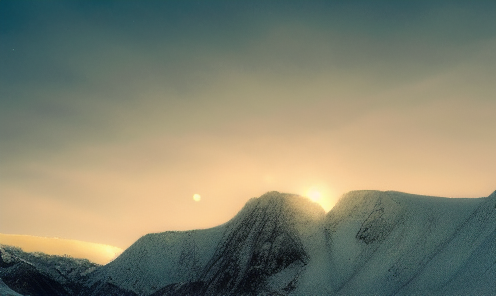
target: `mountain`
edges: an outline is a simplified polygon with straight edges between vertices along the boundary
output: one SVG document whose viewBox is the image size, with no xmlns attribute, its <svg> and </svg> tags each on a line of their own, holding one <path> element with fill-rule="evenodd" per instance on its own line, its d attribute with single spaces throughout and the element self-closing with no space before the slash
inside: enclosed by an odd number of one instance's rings
<svg viewBox="0 0 496 296">
<path fill-rule="evenodd" d="M 96 269 L 99 266 L 85 259 L 78 259 L 67 257 L 48 255 L 41 253 L 27 253 L 16 247 L 0 245 L 0 295 L 7 295 L 12 294 L 11 290 L 22 295 L 78 295 L 85 287 L 84 283 L 88 280 L 87 275 Z"/>
<path fill-rule="evenodd" d="M 5 296 L 22 296 L 22 295 L 16 292 L 11 289 L 0 279 L 0 295 Z"/>
<path fill-rule="evenodd" d="M 180 232 L 169 232 L 146 235 L 140 239 L 115 260 L 99 270 L 96 277 L 101 283 L 107 282 L 134 292 L 147 295 L 162 288 L 158 293 L 166 294 L 191 293 L 209 294 L 213 293 L 228 294 L 256 293 L 265 285 L 264 289 L 276 289 L 272 285 L 281 284 L 281 280 L 270 277 L 285 269 L 285 280 L 296 278 L 310 258 L 303 243 L 313 236 L 319 223 L 325 216 L 325 212 L 319 205 L 299 196 L 274 192 L 269 192 L 261 197 L 251 199 L 235 217 L 225 224 L 211 229 Z M 284 289 L 292 280 L 287 280 L 286 286 L 278 288 Z M 98 295 L 97 287 L 94 295 Z"/>
<path fill-rule="evenodd" d="M 148 234 L 138 240 L 113 261 L 104 266 L 94 266 L 74 277 L 68 277 L 65 283 L 47 270 L 40 270 L 38 263 L 33 266 L 68 291 L 67 282 L 75 286 L 70 295 L 312 295 L 496 295 L 496 192 L 485 198 L 461 199 L 422 196 L 390 191 L 355 191 L 344 195 L 332 210 L 326 214 L 320 206 L 306 198 L 295 195 L 271 192 L 250 200 L 237 215 L 225 224 L 210 229 Z M 3 264 L 0 269 L 0 277 L 10 289 L 25 295 L 13 284 L 12 277 L 5 279 Z M 17 275 L 17 282 L 24 280 L 24 274 Z M 55 290 L 60 288 L 55 284 L 50 282 Z"/>
<path fill-rule="evenodd" d="M 100 264 L 105 264 L 114 259 L 124 251 L 120 248 L 108 245 L 86 242 L 82 241 L 56 238 L 50 238 L 24 235 L 0 234 L 0 244 L 15 246 L 21 248 L 26 252 L 41 252 L 46 254 L 63 256 L 66 255 L 77 258 L 85 258 L 93 262 Z"/>
<path fill-rule="evenodd" d="M 328 282 L 335 294 L 360 294 L 403 295 L 421 294 L 426 295 L 493 295 L 496 291 L 496 227 L 496 192 L 486 198 L 472 199 L 455 199 L 419 196 L 395 192 L 358 191 L 347 194 L 327 216 L 325 223 L 330 244 L 331 259 L 328 268 L 334 271 Z"/>
</svg>

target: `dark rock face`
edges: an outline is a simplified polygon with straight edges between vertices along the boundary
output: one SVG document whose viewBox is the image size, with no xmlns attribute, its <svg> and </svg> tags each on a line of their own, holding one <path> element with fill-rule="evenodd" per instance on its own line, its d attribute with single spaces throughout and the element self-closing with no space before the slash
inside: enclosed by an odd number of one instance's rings
<svg viewBox="0 0 496 296">
<path fill-rule="evenodd" d="M 90 287 L 86 287 L 77 295 L 82 296 L 98 296 L 102 295 L 111 296 L 137 296 L 137 294 L 132 291 L 127 290 L 120 287 L 110 282 L 101 281 L 96 283 Z"/>
<path fill-rule="evenodd" d="M 324 217 L 324 211 L 317 205 L 304 198 L 294 195 L 270 192 L 260 197 L 250 200 L 237 216 L 227 223 L 224 233 L 212 257 L 203 268 L 197 280 L 185 283 L 170 284 L 151 295 L 233 295 L 286 294 L 295 288 L 300 274 L 310 260 L 302 242 L 298 227 L 305 227 L 304 224 Z M 270 278 L 286 269 L 292 270 L 281 281 Z M 277 282 L 276 286 L 268 281 Z"/>
<path fill-rule="evenodd" d="M 228 228 L 215 254 L 205 268 L 201 278 L 204 284 L 202 290 L 203 294 L 255 294 L 261 292 L 276 292 L 267 290 L 266 281 L 270 276 L 279 272 L 291 265 L 296 266 L 301 270 L 308 262 L 308 256 L 304 249 L 295 226 L 295 215 L 300 214 L 289 204 L 288 199 L 297 199 L 302 197 L 291 196 L 274 193 L 270 193 L 253 201 L 244 209 L 239 220 L 233 222 Z M 283 288 L 287 291 L 291 290 L 291 281 Z"/>
<path fill-rule="evenodd" d="M 149 296 L 167 296 L 178 295 L 189 296 L 204 295 L 205 286 L 204 282 L 200 281 L 198 282 L 179 283 L 168 285 L 160 289 L 154 293 Z"/>
<path fill-rule="evenodd" d="M 396 225 L 399 218 L 401 211 L 398 206 L 394 207 L 390 205 L 384 205 L 383 199 L 378 199 L 371 212 L 366 219 L 362 224 L 359 231 L 357 232 L 356 237 L 358 240 L 362 241 L 366 244 L 370 244 L 376 242 L 380 242 L 384 240 L 391 232 Z"/>
<path fill-rule="evenodd" d="M 3 282 L 13 290 L 24 295 L 47 295 L 45 296 L 67 295 L 68 291 L 60 283 L 41 273 L 29 264 L 21 262 L 10 269 L 8 273 L 3 276 L 2 277 Z"/>
</svg>

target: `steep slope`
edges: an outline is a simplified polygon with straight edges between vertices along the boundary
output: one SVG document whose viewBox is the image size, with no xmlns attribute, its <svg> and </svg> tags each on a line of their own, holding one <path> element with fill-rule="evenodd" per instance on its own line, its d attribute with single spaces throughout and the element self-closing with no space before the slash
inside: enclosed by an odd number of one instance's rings
<svg viewBox="0 0 496 296">
<path fill-rule="evenodd" d="M 173 231 L 161 233 L 147 234 L 137 241 L 112 262 L 95 272 L 89 284 L 94 292 L 93 295 L 100 295 L 100 285 L 110 285 L 141 294 L 147 295 L 163 287 L 175 283 L 196 281 L 202 269 L 213 255 L 224 231 L 224 225 L 213 229 L 184 231 L 185 232 Z"/>
<path fill-rule="evenodd" d="M 451 236 L 446 238 L 445 243 L 442 247 L 415 278 L 407 285 L 398 291 L 401 294 L 411 294 L 415 291 L 428 291 L 440 295 L 457 294 L 470 295 L 494 295 L 496 291 L 496 249 L 496 192 L 487 198 L 483 199 L 476 209 L 467 218 L 457 225 L 456 230 Z"/>
<path fill-rule="evenodd" d="M 326 227 L 329 241 L 331 261 L 328 268 L 334 271 L 329 279 L 329 287 L 335 294 L 350 295 L 380 294 L 384 295 L 441 294 L 473 294 L 476 285 L 482 294 L 494 294 L 496 290 L 494 280 L 490 280 L 496 267 L 494 246 L 496 225 L 495 193 L 488 198 L 470 199 L 454 199 L 411 195 L 397 192 L 357 191 L 345 195 L 326 218 Z M 475 286 L 467 285 L 465 281 L 470 281 Z"/>
<path fill-rule="evenodd" d="M 115 260 L 97 272 L 91 284 L 95 288 L 104 283 L 111 283 L 121 288 L 133 291 L 138 294 L 148 294 L 154 291 L 157 295 L 200 294 L 254 294 L 264 291 L 289 291 L 294 289 L 299 275 L 310 260 L 309 254 L 315 250 L 301 238 L 310 238 L 316 235 L 315 222 L 323 219 L 326 213 L 320 206 L 303 197 L 275 192 L 270 192 L 258 198 L 252 198 L 232 220 L 216 228 L 183 232 L 169 232 L 145 235 Z"/>
<path fill-rule="evenodd" d="M 310 226 L 324 217 L 324 211 L 320 206 L 300 196 L 270 192 L 257 199 L 250 200 L 240 214 L 229 223 L 221 241 L 214 255 L 205 268 L 199 279 L 204 286 L 198 291 L 204 294 L 236 294 L 236 295 L 261 293 L 288 292 L 296 287 L 299 275 L 310 261 L 309 250 L 305 247 L 302 237 L 308 235 Z"/>
</svg>

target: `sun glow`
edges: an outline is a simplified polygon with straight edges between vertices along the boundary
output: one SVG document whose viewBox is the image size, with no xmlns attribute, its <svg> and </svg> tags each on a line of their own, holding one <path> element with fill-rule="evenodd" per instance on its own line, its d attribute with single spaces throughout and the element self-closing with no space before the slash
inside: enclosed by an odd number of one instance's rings
<svg viewBox="0 0 496 296">
<path fill-rule="evenodd" d="M 315 202 L 321 205 L 324 209 L 327 212 L 332 209 L 336 201 L 334 197 L 335 195 L 333 191 L 329 189 L 329 187 L 325 185 L 320 185 L 318 186 L 313 186 L 308 189 L 307 189 L 303 195 L 307 197 L 314 202 Z"/>
<path fill-rule="evenodd" d="M 25 235 L 0 234 L 0 244 L 10 245 L 22 248 L 26 252 L 42 252 L 51 255 L 56 255 L 60 256 L 67 255 L 77 258 L 84 258 L 99 264 L 107 264 L 121 254 L 124 251 L 120 248 L 108 245 L 67 239 L 41 237 Z"/>
<path fill-rule="evenodd" d="M 313 188 L 309 190 L 307 196 L 315 202 L 318 202 L 321 198 L 321 193 L 315 188 Z"/>
</svg>

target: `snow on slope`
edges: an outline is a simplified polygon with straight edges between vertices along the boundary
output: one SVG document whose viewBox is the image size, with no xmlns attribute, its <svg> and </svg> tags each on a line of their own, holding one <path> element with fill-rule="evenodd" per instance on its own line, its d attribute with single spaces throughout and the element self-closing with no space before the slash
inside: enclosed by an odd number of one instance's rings
<svg viewBox="0 0 496 296">
<path fill-rule="evenodd" d="M 202 268 L 212 256 L 224 230 L 223 226 L 204 230 L 176 231 L 148 234 L 142 237 L 126 250 L 119 257 L 96 272 L 92 284 L 98 281 L 109 282 L 124 289 L 147 295 L 167 285 L 179 282 L 187 282 L 197 278 Z"/>
<path fill-rule="evenodd" d="M 26 252 L 40 252 L 51 255 L 60 255 L 58 256 L 68 255 L 77 258 L 84 258 L 99 264 L 106 264 L 121 254 L 123 250 L 117 247 L 107 245 L 74 240 L 41 237 L 25 235 L 0 234 L 0 244 L 15 246 L 21 248 Z"/>
<path fill-rule="evenodd" d="M 310 238 L 316 236 L 315 221 L 324 219 L 325 212 L 318 204 L 312 203 L 309 199 L 294 195 L 269 192 L 261 197 L 251 199 L 235 217 L 223 225 L 210 229 L 181 232 L 167 232 L 147 235 L 141 238 L 116 259 L 96 272 L 92 284 L 110 282 L 119 287 L 145 295 L 163 288 L 159 295 L 170 293 L 174 294 L 193 290 L 197 293 L 230 293 L 253 292 L 260 288 L 278 290 L 286 288 L 297 276 L 308 262 L 307 251 L 316 252 L 313 247 L 307 247 L 301 238 Z"/>
<path fill-rule="evenodd" d="M 450 281 L 457 284 L 470 278 L 462 275 L 470 257 L 490 259 L 487 273 L 494 274 L 495 263 L 491 256 L 495 251 L 487 252 L 488 243 L 496 240 L 494 233 L 496 226 L 495 196 L 477 199 L 454 199 L 419 196 L 396 192 L 356 191 L 345 195 L 332 211 L 328 213 L 326 223 L 330 244 L 331 261 L 328 268 L 334 271 L 329 282 L 333 291 L 338 294 L 348 295 L 387 294 L 446 294 L 447 290 L 455 294 L 460 290 L 448 285 Z M 496 292 L 495 288 L 487 281 L 481 280 L 482 289 L 488 294 Z M 472 264 L 474 270 L 481 267 L 477 264 Z M 480 275 L 486 271 L 475 272 Z M 487 253 L 481 254 L 482 249 Z"/>
<path fill-rule="evenodd" d="M 488 198 L 480 200 L 480 204 L 467 218 L 457 225 L 455 232 L 443 242 L 442 249 L 438 249 L 430 261 L 424 266 L 422 271 L 406 286 L 398 292 L 402 294 L 411 294 L 415 291 L 429 291 L 439 295 L 471 294 L 484 295 L 496 295 L 496 193 Z"/>
<path fill-rule="evenodd" d="M 314 236 L 316 222 L 324 218 L 325 213 L 322 207 L 306 198 L 295 195 L 269 192 L 259 198 L 250 200 L 237 216 L 229 222 L 220 245 L 215 254 L 206 267 L 204 273 L 200 279 L 206 284 L 201 292 L 205 294 L 236 294 L 279 293 L 293 290 L 300 274 L 309 262 L 311 248 L 305 244 L 305 239 Z"/>
</svg>

